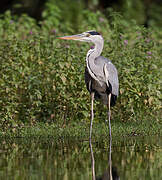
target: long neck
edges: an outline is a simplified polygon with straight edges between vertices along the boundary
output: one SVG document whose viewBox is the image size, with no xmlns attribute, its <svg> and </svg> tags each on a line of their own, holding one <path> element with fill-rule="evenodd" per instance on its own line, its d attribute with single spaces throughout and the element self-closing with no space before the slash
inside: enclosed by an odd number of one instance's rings
<svg viewBox="0 0 162 180">
<path fill-rule="evenodd" d="M 102 70 L 95 64 L 95 59 L 100 56 L 101 53 L 103 48 L 104 42 L 102 41 L 98 41 L 100 42 L 95 43 L 95 45 L 94 49 L 90 49 L 87 54 L 86 60 L 86 64 L 89 72 L 93 79 L 94 78 L 96 80 L 97 80 L 96 73 L 97 71 L 98 73 Z"/>
<path fill-rule="evenodd" d="M 101 53 L 103 49 L 103 45 L 104 45 L 103 41 L 98 41 L 100 42 L 95 43 L 95 45 L 94 49 L 90 49 L 87 54 L 87 58 L 89 55 L 89 59 L 93 60 L 91 59 L 93 59 L 94 62 L 95 58 L 98 58 L 96 57 L 100 56 Z"/>
</svg>

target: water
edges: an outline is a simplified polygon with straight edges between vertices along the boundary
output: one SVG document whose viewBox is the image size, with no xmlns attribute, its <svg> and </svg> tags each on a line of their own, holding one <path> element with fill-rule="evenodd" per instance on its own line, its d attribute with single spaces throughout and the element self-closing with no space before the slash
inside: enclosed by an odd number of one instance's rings
<svg viewBox="0 0 162 180">
<path fill-rule="evenodd" d="M 78 141 L 64 140 L 56 141 L 52 139 L 17 139 L 11 140 L 5 139 L 1 139 L 0 154 L 0 179 L 5 180 L 5 179 L 12 180 L 83 180 L 87 180 L 92 179 L 92 170 L 95 174 L 96 179 L 100 179 L 105 176 L 109 180 L 110 174 L 117 179 L 124 180 L 162 180 L 162 137 L 131 137 L 129 138 L 113 139 L 111 148 L 108 141 L 100 142 L 92 142 L 92 150 L 89 146 L 89 141 Z M 94 165 L 92 169 L 92 165 Z"/>
</svg>

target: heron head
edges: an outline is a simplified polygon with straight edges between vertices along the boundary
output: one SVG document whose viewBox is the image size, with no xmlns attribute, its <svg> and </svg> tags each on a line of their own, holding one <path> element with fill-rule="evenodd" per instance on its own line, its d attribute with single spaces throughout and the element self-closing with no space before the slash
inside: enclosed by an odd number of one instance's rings
<svg viewBox="0 0 162 180">
<path fill-rule="evenodd" d="M 69 36 L 67 36 L 59 37 L 59 39 L 74 40 L 86 42 L 91 42 L 95 44 L 100 41 L 103 41 L 103 39 L 101 35 L 97 32 L 93 30 L 91 31 L 83 32 L 83 33 L 75 35 Z"/>
</svg>

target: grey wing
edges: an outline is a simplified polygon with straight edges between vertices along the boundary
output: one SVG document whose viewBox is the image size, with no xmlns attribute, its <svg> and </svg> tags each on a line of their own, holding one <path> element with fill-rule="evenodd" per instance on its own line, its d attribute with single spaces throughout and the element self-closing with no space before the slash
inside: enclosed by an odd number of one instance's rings
<svg viewBox="0 0 162 180">
<path fill-rule="evenodd" d="M 116 67 L 110 62 L 112 61 L 109 61 L 106 66 L 108 74 L 108 80 L 112 87 L 112 94 L 116 95 L 117 97 L 118 95 L 119 88 L 118 73 Z"/>
<path fill-rule="evenodd" d="M 112 89 L 112 94 L 116 95 L 117 96 L 118 96 L 119 86 L 118 77 L 118 73 L 116 68 L 112 63 L 111 61 L 106 58 L 105 58 L 101 56 L 98 57 L 98 59 L 97 57 L 95 62 L 97 66 L 98 65 L 99 67 L 103 67 L 102 72 L 100 72 L 100 74 L 102 77 L 102 78 L 106 83 L 108 86 L 108 81 L 111 85 Z"/>
</svg>

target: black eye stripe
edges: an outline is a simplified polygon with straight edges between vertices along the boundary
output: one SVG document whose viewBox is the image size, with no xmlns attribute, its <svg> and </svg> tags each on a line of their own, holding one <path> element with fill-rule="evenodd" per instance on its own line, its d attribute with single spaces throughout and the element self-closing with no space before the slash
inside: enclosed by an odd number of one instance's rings
<svg viewBox="0 0 162 180">
<path fill-rule="evenodd" d="M 91 31 L 87 33 L 90 33 L 88 34 L 95 35 L 101 35 L 97 32 L 95 31 Z"/>
</svg>

